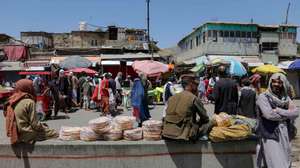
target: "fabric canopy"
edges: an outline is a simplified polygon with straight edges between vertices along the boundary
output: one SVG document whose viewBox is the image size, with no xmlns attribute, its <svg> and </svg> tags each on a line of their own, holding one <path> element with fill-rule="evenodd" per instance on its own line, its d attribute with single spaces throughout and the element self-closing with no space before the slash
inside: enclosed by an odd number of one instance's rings
<svg viewBox="0 0 300 168">
<path fill-rule="evenodd" d="M 27 59 L 28 55 L 27 52 L 28 54 L 28 48 L 24 46 L 10 45 L 12 46 L 5 46 L 4 48 L 4 52 L 7 57 L 9 61 L 16 61 L 23 60 Z"/>
<path fill-rule="evenodd" d="M 97 73 L 97 72 L 91 69 L 87 68 L 73 68 L 75 69 L 71 69 L 67 71 L 66 72 L 66 73 L 73 72 L 74 73 L 78 73 L 85 72 L 85 73 L 93 75 Z"/>
</svg>

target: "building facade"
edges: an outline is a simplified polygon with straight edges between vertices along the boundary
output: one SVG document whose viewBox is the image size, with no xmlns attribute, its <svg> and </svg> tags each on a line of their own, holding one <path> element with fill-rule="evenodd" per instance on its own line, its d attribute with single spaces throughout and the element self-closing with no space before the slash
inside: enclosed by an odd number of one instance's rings
<svg viewBox="0 0 300 168">
<path fill-rule="evenodd" d="M 59 33 L 37 32 L 21 32 L 21 40 L 35 48 L 42 49 L 46 49 L 69 48 L 93 48 L 110 47 L 114 47 L 113 44 L 117 47 L 123 46 L 127 43 L 130 47 L 130 44 L 138 44 L 140 47 L 142 43 L 146 43 L 146 29 L 132 29 L 121 27 L 112 26 L 108 26 L 105 31 L 98 29 L 94 31 L 86 30 L 73 31 L 66 33 Z"/>
<path fill-rule="evenodd" d="M 180 62 L 203 56 L 210 56 L 214 55 L 221 56 L 237 56 L 246 58 L 249 57 L 258 57 L 265 63 L 270 63 L 277 64 L 279 60 L 283 59 L 294 58 L 297 54 L 297 46 L 296 42 L 297 32 L 297 26 L 291 25 L 263 25 L 251 23 L 239 23 L 217 22 L 208 22 L 193 30 L 189 35 L 188 35 L 178 42 L 178 47 L 180 48 L 180 52 L 177 56 L 176 60 Z"/>
</svg>

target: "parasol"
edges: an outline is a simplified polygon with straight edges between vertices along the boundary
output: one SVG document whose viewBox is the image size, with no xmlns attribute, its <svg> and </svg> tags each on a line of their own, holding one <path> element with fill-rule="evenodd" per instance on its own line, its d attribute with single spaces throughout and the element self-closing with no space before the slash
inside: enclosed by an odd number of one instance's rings
<svg viewBox="0 0 300 168">
<path fill-rule="evenodd" d="M 254 73 L 260 73 L 265 74 L 280 73 L 287 74 L 284 72 L 285 71 L 276 66 L 268 64 L 269 65 L 263 65 L 256 68 L 251 71 Z"/>
<path fill-rule="evenodd" d="M 300 59 L 297 59 L 291 63 L 288 67 L 289 70 L 300 70 Z"/>
<path fill-rule="evenodd" d="M 133 69 L 138 72 L 142 72 L 148 76 L 158 76 L 162 73 L 165 73 L 169 71 L 169 69 L 168 65 L 162 63 L 157 61 L 149 60 L 144 60 L 142 61 L 134 61 L 134 63 L 132 65 Z"/>
</svg>

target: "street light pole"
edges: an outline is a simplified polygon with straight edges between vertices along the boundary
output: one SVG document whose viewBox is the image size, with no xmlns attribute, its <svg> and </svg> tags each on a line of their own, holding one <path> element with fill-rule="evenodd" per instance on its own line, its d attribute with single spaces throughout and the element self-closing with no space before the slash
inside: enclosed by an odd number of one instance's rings
<svg viewBox="0 0 300 168">
<path fill-rule="evenodd" d="M 146 0 L 147 6 L 147 34 L 148 50 L 150 54 L 151 52 L 151 58 L 153 61 L 153 55 L 151 42 L 150 33 L 150 0 Z"/>
</svg>

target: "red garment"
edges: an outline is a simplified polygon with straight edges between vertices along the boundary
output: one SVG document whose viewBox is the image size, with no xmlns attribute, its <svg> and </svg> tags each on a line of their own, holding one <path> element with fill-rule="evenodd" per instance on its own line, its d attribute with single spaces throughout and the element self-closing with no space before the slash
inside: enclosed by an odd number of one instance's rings
<svg viewBox="0 0 300 168">
<path fill-rule="evenodd" d="M 28 51 L 27 47 L 23 46 L 5 46 L 4 48 L 4 52 L 6 56 L 7 56 L 9 61 L 18 61 L 22 59 L 24 59 L 24 60 L 28 58 Z"/>
<path fill-rule="evenodd" d="M 207 79 L 204 80 L 205 85 L 205 89 L 207 89 L 209 84 L 209 80 Z"/>
<path fill-rule="evenodd" d="M 140 112 L 138 108 L 134 107 L 133 106 L 133 110 L 132 114 L 135 118 L 136 116 L 136 119 L 140 119 Z"/>
<path fill-rule="evenodd" d="M 33 84 L 32 86 L 32 81 L 27 79 L 20 79 L 16 84 L 16 86 L 15 93 L 9 98 L 8 105 L 4 113 L 4 115 L 6 119 L 6 132 L 8 137 L 10 137 L 11 143 L 12 144 L 13 144 L 17 143 L 18 139 L 18 132 L 15 114 L 14 109 L 18 102 L 25 98 L 29 98 L 35 100 L 34 91 Z"/>
<path fill-rule="evenodd" d="M 100 90 L 101 97 L 104 96 L 109 97 L 109 91 L 108 93 L 109 85 L 109 81 L 107 79 L 103 79 L 101 82 L 101 92 Z"/>
<path fill-rule="evenodd" d="M 101 103 L 102 111 L 103 113 L 108 114 L 109 112 L 109 97 L 103 96 L 101 98 Z"/>
<path fill-rule="evenodd" d="M 94 90 L 91 98 L 94 102 L 99 103 L 101 101 L 101 97 L 98 98 L 99 85 L 96 85 L 95 89 Z"/>
</svg>

